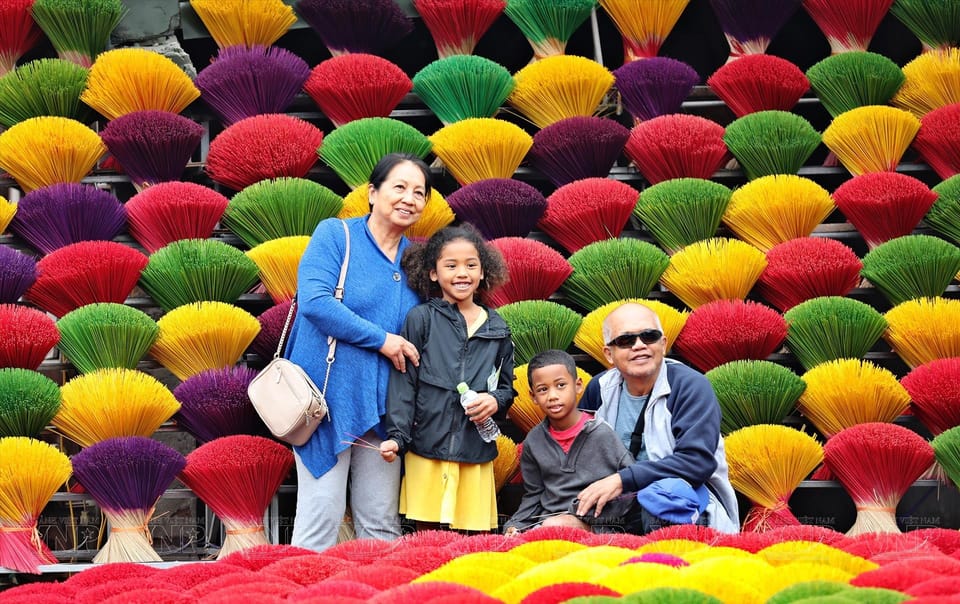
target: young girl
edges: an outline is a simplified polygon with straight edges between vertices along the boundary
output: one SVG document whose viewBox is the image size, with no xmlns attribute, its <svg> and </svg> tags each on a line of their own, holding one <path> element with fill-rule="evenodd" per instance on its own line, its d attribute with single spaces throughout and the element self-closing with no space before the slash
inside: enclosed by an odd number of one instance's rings
<svg viewBox="0 0 960 604">
<path fill-rule="evenodd" d="M 400 512 L 420 523 L 440 523 L 454 529 L 484 531 L 498 527 L 492 460 L 497 456 L 496 442 L 484 442 L 475 426 L 498 412 L 504 412 L 513 401 L 513 347 L 508 326 L 496 311 L 477 302 L 481 294 L 496 287 L 506 280 L 506 265 L 497 251 L 486 243 L 471 225 L 442 228 L 424 245 L 410 247 L 402 260 L 411 287 L 430 300 L 413 308 L 407 316 L 401 335 L 415 345 L 421 354 L 419 366 L 407 365 L 407 372 L 392 371 L 389 379 L 386 424 L 388 439 L 380 445 L 381 456 L 390 463 L 404 453 L 405 475 L 401 488 Z M 457 384 L 463 381 L 481 396 L 466 410 L 460 405 Z"/>
</svg>

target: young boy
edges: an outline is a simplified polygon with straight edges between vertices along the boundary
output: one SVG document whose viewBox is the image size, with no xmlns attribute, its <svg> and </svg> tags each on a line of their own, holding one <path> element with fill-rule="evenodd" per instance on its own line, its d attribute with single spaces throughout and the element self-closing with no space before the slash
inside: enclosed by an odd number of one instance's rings
<svg viewBox="0 0 960 604">
<path fill-rule="evenodd" d="M 528 364 L 528 379 L 533 400 L 546 414 L 545 420 L 530 431 L 524 441 L 521 463 L 525 492 L 517 512 L 505 523 L 505 534 L 509 535 L 537 526 L 572 526 L 590 530 L 589 526 L 570 512 L 576 509 L 574 502 L 580 492 L 591 483 L 631 464 L 633 459 L 611 426 L 578 409 L 577 400 L 584 387 L 577 375 L 574 359 L 568 353 L 558 350 L 546 350 L 534 356 Z"/>
</svg>

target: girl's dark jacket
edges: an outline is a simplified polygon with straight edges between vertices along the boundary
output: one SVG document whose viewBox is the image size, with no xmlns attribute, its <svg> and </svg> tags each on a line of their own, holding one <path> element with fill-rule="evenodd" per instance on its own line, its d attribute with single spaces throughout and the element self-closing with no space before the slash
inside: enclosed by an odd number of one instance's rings
<svg viewBox="0 0 960 604">
<path fill-rule="evenodd" d="M 408 313 L 401 335 L 415 345 L 421 354 L 419 368 L 407 361 L 405 374 L 393 369 L 389 377 L 386 423 L 387 436 L 399 444 L 401 454 L 409 450 L 426 458 L 471 463 L 491 462 L 497 455 L 495 442 L 485 443 L 461 406 L 456 388 L 461 381 L 477 392 L 488 392 L 498 401 L 500 417 L 513 402 L 514 350 L 507 324 L 495 310 L 484 307 L 489 317 L 471 338 L 467 339 L 466 320 L 455 306 L 439 298 L 432 298 L 426 303 L 416 306 Z"/>
</svg>

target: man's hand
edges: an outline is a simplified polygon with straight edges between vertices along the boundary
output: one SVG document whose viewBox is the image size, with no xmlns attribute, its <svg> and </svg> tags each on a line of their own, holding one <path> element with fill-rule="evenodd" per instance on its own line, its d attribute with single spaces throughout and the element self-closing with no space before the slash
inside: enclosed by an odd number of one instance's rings
<svg viewBox="0 0 960 604">
<path fill-rule="evenodd" d="M 623 486 L 621 478 L 618 473 L 615 473 L 594 482 L 579 493 L 578 497 L 579 503 L 577 509 L 577 516 L 585 516 L 594 508 L 594 517 L 599 517 L 605 504 L 621 494 L 623 490 Z"/>
<path fill-rule="evenodd" d="M 382 457 L 386 462 L 392 462 L 397 459 L 397 454 L 399 450 L 399 446 L 397 442 L 393 440 L 386 440 L 381 442 L 379 449 Z"/>
<path fill-rule="evenodd" d="M 507 537 L 515 536 L 519 534 L 519 529 L 515 526 L 511 526 L 506 528 L 504 532 L 504 536 Z"/>
</svg>

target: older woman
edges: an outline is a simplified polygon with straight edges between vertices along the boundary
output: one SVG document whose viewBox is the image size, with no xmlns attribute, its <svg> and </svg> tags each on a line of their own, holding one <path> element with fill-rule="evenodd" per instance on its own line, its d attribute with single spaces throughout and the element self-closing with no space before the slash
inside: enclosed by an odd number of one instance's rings
<svg viewBox="0 0 960 604">
<path fill-rule="evenodd" d="M 399 465 L 385 463 L 376 449 L 384 435 L 381 420 L 384 414 L 390 363 L 403 372 L 407 363 L 419 363 L 419 353 L 411 343 L 398 335 L 408 310 L 420 301 L 409 287 L 399 261 L 409 242 L 403 233 L 419 219 L 431 193 L 432 177 L 427 165 L 415 155 L 388 154 L 375 167 L 369 178 L 370 215 L 346 220 L 350 235 L 350 254 L 342 304 L 333 297 L 344 256 L 346 235 L 339 219 L 325 220 L 318 225 L 299 265 L 298 312 L 289 338 L 288 357 L 304 368 L 321 388 L 327 368 L 328 335 L 339 340 L 326 389 L 330 421 L 324 420 L 305 446 L 294 447 L 299 485 L 292 544 L 319 551 L 335 545 L 346 505 L 348 487 L 357 537 L 391 539 L 400 535 L 398 504 L 400 481 Z M 349 444 L 360 438 L 373 445 L 373 449 Z"/>
</svg>

